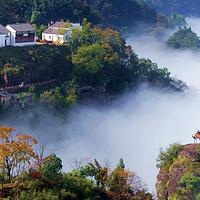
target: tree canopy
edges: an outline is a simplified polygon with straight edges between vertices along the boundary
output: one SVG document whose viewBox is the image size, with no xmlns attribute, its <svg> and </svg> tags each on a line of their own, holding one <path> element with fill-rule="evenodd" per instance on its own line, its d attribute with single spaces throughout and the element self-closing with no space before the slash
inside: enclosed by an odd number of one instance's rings
<svg viewBox="0 0 200 200">
<path fill-rule="evenodd" d="M 0 181 L 1 185 L 0 190 L 0 194 L 9 199 L 13 199 L 16 197 L 19 199 L 57 199 L 61 200 L 68 199 L 114 199 L 144 199 L 149 200 L 153 199 L 152 195 L 148 193 L 145 185 L 137 175 L 129 170 L 125 169 L 125 165 L 122 157 L 116 167 L 112 172 L 107 166 L 102 166 L 96 159 L 92 160 L 86 159 L 87 163 L 86 165 L 80 164 L 80 167 L 70 172 L 62 172 L 62 160 L 53 153 L 53 154 L 43 158 L 44 153 L 44 149 L 38 149 L 38 154 L 34 153 L 33 145 L 37 144 L 37 140 L 29 135 L 23 135 L 15 131 L 10 127 L 0 127 Z M 8 175 L 9 179 L 5 179 Z M 74 162 L 78 162 L 75 159 Z"/>
<path fill-rule="evenodd" d="M 156 161 L 159 163 L 156 166 L 159 168 L 169 168 L 169 166 L 173 164 L 174 161 L 178 158 L 178 154 L 183 148 L 183 146 L 179 144 L 175 143 L 171 145 L 169 145 L 171 146 L 164 151 L 163 149 L 160 149 L 160 152 Z"/>
<path fill-rule="evenodd" d="M 2 174 L 7 174 L 9 182 L 11 180 L 13 176 L 24 170 L 28 163 L 29 165 L 31 161 L 31 159 L 36 157 L 36 155 L 33 148 L 34 144 L 37 144 L 37 140 L 29 135 L 22 135 L 21 133 L 14 131 L 14 129 L 10 127 L 0 127 L 0 170 Z"/>
<path fill-rule="evenodd" d="M 171 14 L 169 13 L 176 12 L 177 12 L 185 16 L 194 15 L 199 16 L 200 2 L 197 0 L 192 1 L 188 0 L 172 0 L 174 1 L 168 0 L 145 0 L 145 1 L 148 5 L 153 7 L 155 8 L 157 12 Z"/>
<path fill-rule="evenodd" d="M 2 0 L 0 3 L 0 23 L 4 25 L 9 23 L 24 22 L 30 22 L 37 25 L 39 27 L 42 25 L 48 25 L 52 21 L 69 20 L 73 22 L 82 21 L 85 17 L 94 24 L 102 24 L 104 28 L 107 27 L 113 28 L 119 30 L 123 28 L 130 28 L 138 22 L 141 21 L 145 22 L 147 24 L 155 24 L 157 15 L 154 9 L 150 8 L 147 4 L 143 3 L 138 3 L 138 1 L 127 0 L 121 1 L 108 0 L 96 1 L 88 0 L 86 5 L 83 0 L 34 0 L 30 1 L 22 0 L 7 0 L 9 1 Z"/>
<path fill-rule="evenodd" d="M 190 29 L 192 28 L 183 27 L 185 28 L 179 28 L 179 30 L 172 35 L 174 36 L 172 36 L 167 40 L 166 45 L 175 49 L 188 49 L 186 48 L 195 49 L 199 49 L 200 47 L 200 40 L 196 33 L 195 33 Z"/>
</svg>

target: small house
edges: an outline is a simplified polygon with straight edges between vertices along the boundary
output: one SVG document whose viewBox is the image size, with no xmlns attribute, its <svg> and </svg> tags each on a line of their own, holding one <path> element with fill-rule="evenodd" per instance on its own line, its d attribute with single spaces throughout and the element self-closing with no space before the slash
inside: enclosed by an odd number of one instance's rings
<svg viewBox="0 0 200 200">
<path fill-rule="evenodd" d="M 56 22 L 56 23 L 52 25 L 42 33 L 42 40 L 50 41 L 55 43 L 56 42 L 62 44 L 66 42 L 66 37 L 67 35 L 70 36 L 72 32 L 72 29 L 76 27 L 82 30 L 82 25 L 81 27 L 80 23 L 61 22 L 60 22 Z"/>
<path fill-rule="evenodd" d="M 22 46 L 35 45 L 35 30 L 31 25 L 27 23 L 22 23 L 24 24 L 9 24 L 5 27 L 10 31 L 10 45 L 13 46 Z"/>
<path fill-rule="evenodd" d="M 10 31 L 4 27 L 4 26 L 0 24 L 0 47 L 4 47 L 10 45 Z"/>
</svg>

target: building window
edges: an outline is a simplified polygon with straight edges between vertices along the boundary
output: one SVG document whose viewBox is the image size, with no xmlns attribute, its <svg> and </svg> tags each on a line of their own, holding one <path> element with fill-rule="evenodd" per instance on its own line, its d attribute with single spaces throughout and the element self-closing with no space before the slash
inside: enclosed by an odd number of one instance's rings
<svg viewBox="0 0 200 200">
<path fill-rule="evenodd" d="M 15 39 L 15 43 L 23 43 L 30 42 L 34 42 L 34 36 L 28 36 L 24 37 L 23 36 L 19 37 L 16 37 Z"/>
</svg>

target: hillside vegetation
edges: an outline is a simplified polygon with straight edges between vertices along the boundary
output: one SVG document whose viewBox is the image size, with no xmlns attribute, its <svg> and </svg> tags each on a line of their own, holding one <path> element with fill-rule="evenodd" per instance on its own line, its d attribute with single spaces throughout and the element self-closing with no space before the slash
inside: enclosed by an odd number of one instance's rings
<svg viewBox="0 0 200 200">
<path fill-rule="evenodd" d="M 185 16 L 190 16 L 191 14 L 195 16 L 199 16 L 200 2 L 197 0 L 189 1 L 191 0 L 172 0 L 174 1 L 168 0 L 145 0 L 146 3 L 150 6 L 156 9 L 156 11 L 160 13 L 164 13 L 169 14 L 173 12 L 177 12 Z M 141 0 L 138 1 L 141 2 Z"/>
<path fill-rule="evenodd" d="M 200 40 L 196 33 L 195 33 L 190 29 L 192 28 L 183 27 L 185 28 L 179 28 L 179 30 L 174 33 L 173 36 L 172 36 L 167 40 L 166 45 L 169 47 L 176 49 L 192 49 L 196 50 L 200 48 Z"/>
<path fill-rule="evenodd" d="M 8 199 L 25 200 L 37 199 L 46 200 L 85 200 L 92 199 L 96 200 L 111 199 L 141 199 L 152 200 L 152 195 L 147 192 L 145 186 L 137 175 L 126 168 L 122 158 L 119 162 L 114 170 L 110 170 L 108 166 L 103 166 L 95 159 L 86 158 L 79 160 L 75 158 L 70 158 L 69 161 L 74 171 L 68 172 L 62 172 L 62 160 L 54 154 L 54 153 L 44 158 L 45 151 L 43 143 L 38 144 L 36 139 L 27 134 L 24 135 L 15 131 L 10 127 L 0 127 L 0 140 L 1 144 L 0 149 L 0 198 Z"/>
<path fill-rule="evenodd" d="M 170 72 L 165 68 L 159 68 L 157 64 L 148 59 L 139 59 L 131 47 L 126 45 L 124 40 L 118 32 L 108 28 L 104 30 L 97 27 L 91 27 L 91 23 L 84 20 L 83 25 L 83 30 L 74 29 L 71 37 L 68 37 L 68 46 L 43 45 L 28 47 L 12 47 L 0 49 L 0 66 L 1 78 L 0 83 L 2 87 L 12 85 L 19 85 L 22 81 L 26 84 L 52 80 L 56 80 L 50 88 L 40 87 L 30 87 L 29 92 L 33 94 L 32 98 L 32 103 L 44 103 L 52 110 L 64 113 L 70 106 L 75 104 L 85 98 L 85 97 L 95 99 L 104 103 L 108 96 L 109 99 L 125 91 L 135 88 L 142 83 L 146 82 L 155 87 L 165 88 L 166 87 L 180 91 L 186 86 L 183 83 L 170 77 Z M 25 109 L 31 105 L 26 99 L 26 95 L 19 95 L 22 108 Z M 23 87 L 19 92 L 29 91 Z M 6 112 L 5 107 L 1 107 L 2 111 Z"/>
<path fill-rule="evenodd" d="M 157 166 L 160 170 L 157 178 L 157 182 L 156 187 L 158 200 L 163 200 L 167 199 L 172 200 L 185 200 L 200 199 L 200 177 L 199 179 L 200 173 L 199 174 L 200 166 L 200 148 L 199 144 L 190 144 L 186 145 L 174 144 L 165 150 L 161 149 L 160 153 L 157 160 L 158 163 Z"/>
<path fill-rule="evenodd" d="M 108 27 L 113 28 L 117 30 L 124 28 L 132 28 L 132 26 L 139 22 L 143 22 L 147 24 L 155 24 L 156 22 L 157 16 L 156 12 L 145 3 L 139 3 L 135 0 L 126 0 L 122 1 L 106 0 L 94 1 L 88 0 L 86 5 L 83 0 L 34 0 L 30 1 L 24 0 L 11 0 L 7 1 L 3 0 L 4 1 L 0 1 L 0 23 L 4 25 L 8 23 L 25 22 L 30 22 L 37 25 L 38 27 L 41 25 L 46 25 L 52 21 L 69 20 L 72 22 L 79 22 L 86 18 L 94 24 L 102 24 L 103 27 Z"/>
</svg>

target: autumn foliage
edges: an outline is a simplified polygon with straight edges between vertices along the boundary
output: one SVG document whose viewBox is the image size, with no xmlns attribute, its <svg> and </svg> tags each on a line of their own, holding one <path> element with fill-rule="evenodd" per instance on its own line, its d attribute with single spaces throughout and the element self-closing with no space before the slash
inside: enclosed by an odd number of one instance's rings
<svg viewBox="0 0 200 200">
<path fill-rule="evenodd" d="M 37 144 L 37 140 L 29 135 L 23 135 L 12 128 L 10 127 L 0 127 L 0 167 L 1 173 L 3 173 L 7 174 L 9 182 L 10 180 L 11 182 L 12 177 L 19 174 L 19 172 L 24 171 L 27 164 L 30 164 L 31 159 L 36 157 L 33 146 Z"/>
<path fill-rule="evenodd" d="M 37 156 L 34 150 L 34 146 L 37 144 L 37 140 L 29 135 L 23 135 L 10 127 L 0 127 L 0 181 L 1 185 L 0 190 L 0 198 L 1 194 L 8 199 L 58 199 L 62 200 L 67 199 L 111 199 L 115 200 L 120 199 L 144 199 L 148 200 L 152 199 L 152 195 L 146 192 L 145 185 L 136 174 L 125 168 L 123 160 L 121 158 L 116 168 L 112 172 L 109 167 L 100 165 L 96 159 L 92 160 L 89 158 L 85 159 L 88 165 L 82 166 L 83 161 L 78 162 L 75 158 L 73 160 L 77 169 L 66 173 L 62 172 L 62 160 L 55 155 L 54 153 L 44 158 L 42 157 L 44 148 L 38 150 L 38 154 Z M 35 149 L 39 148 L 39 144 Z"/>
</svg>

